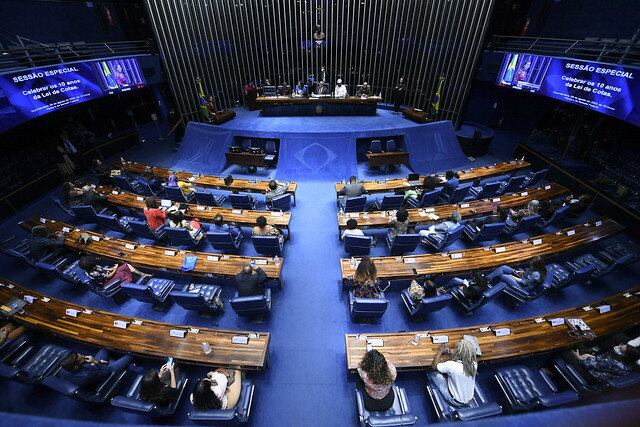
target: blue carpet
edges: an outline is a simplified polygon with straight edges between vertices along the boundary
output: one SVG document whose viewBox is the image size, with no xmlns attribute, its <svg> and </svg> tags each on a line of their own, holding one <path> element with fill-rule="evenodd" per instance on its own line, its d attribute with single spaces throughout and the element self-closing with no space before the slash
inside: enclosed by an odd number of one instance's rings
<svg viewBox="0 0 640 427">
<path fill-rule="evenodd" d="M 309 174 L 300 182 L 291 224 L 293 237 L 285 246 L 283 257 L 284 290 L 274 293 L 273 313 L 260 324 L 238 318 L 230 308 L 221 316 L 206 320 L 173 304 L 164 312 L 153 311 L 150 306 L 131 299 L 119 305 L 59 280 L 53 280 L 7 257 L 0 257 L 2 275 L 34 289 L 95 308 L 174 323 L 247 330 L 270 331 L 272 335 L 267 369 L 262 373 L 249 373 L 256 384 L 251 424 L 257 426 L 339 426 L 356 425 L 355 376 L 347 374 L 343 334 L 446 328 L 496 322 L 537 315 L 589 302 L 637 284 L 636 279 L 640 273 L 640 263 L 625 267 L 590 284 L 577 285 L 562 292 L 514 309 L 500 300 L 481 309 L 471 316 L 465 316 L 454 304 L 421 322 L 409 321 L 397 292 L 389 294 L 390 302 L 386 315 L 377 325 L 353 324 L 348 313 L 346 296 L 339 287 L 340 272 L 338 258 L 345 256 L 337 237 L 334 179 L 344 173 L 343 167 L 355 168 L 355 155 L 351 166 L 342 161 L 322 171 L 321 178 Z M 22 414 L 45 415 L 52 418 L 120 424 L 146 424 L 152 420 L 105 406 L 86 405 L 42 388 L 21 385 L 11 381 L 3 380 L 5 398 L 0 400 L 0 411 Z M 406 388 L 412 411 L 418 418 L 418 425 L 434 422 L 436 417 L 424 394 L 424 373 L 399 373 L 398 383 Z M 26 236 L 15 224 L 33 213 L 41 212 L 61 220 L 69 220 L 45 197 L 35 201 L 31 206 L 0 225 L 0 234 Z M 148 142 L 145 147 L 136 147 L 126 158 L 170 166 L 176 162 L 167 143 Z M 568 415 L 572 408 L 538 412 L 526 417 L 492 418 L 490 424 L 527 424 L 531 422 L 549 422 L 560 414 Z M 194 425 L 185 417 L 190 405 L 184 398 L 174 416 L 154 423 L 172 425 Z M 498 396 L 498 391 L 490 376 L 492 367 L 481 367 L 480 381 L 487 385 L 490 396 Z M 584 423 L 590 417 L 590 410 L 575 412 L 575 420 Z M 15 423 L 19 418 L 10 416 L 1 418 L 0 425 Z M 255 253 L 247 240 L 240 252 L 247 255 Z M 372 255 L 386 255 L 386 249 L 379 242 Z M 601 420 L 607 410 L 607 405 L 596 408 Z M 181 167 L 195 168 L 200 162 L 188 163 L 183 161 Z M 233 290 L 227 286 L 224 291 L 224 300 L 231 296 Z M 319 166 L 322 162 L 321 153 L 312 156 Z M 600 402 L 622 398 L 603 395 Z M 192 368 L 188 372 L 203 374 L 204 368 Z M 33 419 L 30 423 L 41 425 L 47 421 Z M 459 243 L 456 248 L 464 248 L 467 244 Z M 153 366 L 153 362 L 145 362 L 145 366 Z"/>
</svg>

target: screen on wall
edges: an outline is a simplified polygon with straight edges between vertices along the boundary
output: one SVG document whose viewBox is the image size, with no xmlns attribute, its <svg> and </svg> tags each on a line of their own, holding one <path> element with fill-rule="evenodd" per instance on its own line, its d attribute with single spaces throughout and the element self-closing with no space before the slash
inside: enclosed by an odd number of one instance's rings
<svg viewBox="0 0 640 427">
<path fill-rule="evenodd" d="M 63 108 L 99 97 L 142 87 L 146 84 L 136 58 L 129 58 L 58 65 L 0 75 L 0 133 L 12 127 L 29 120 Z"/>
<path fill-rule="evenodd" d="M 592 109 L 628 122 L 640 127 L 640 70 L 621 66 L 519 53 L 507 53 L 498 74 L 497 85 L 539 94 Z"/>
</svg>

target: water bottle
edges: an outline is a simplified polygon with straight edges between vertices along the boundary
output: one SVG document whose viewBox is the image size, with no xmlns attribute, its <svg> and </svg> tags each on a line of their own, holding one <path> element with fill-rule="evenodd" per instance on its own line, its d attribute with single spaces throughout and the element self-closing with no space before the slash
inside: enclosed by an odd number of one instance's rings
<svg viewBox="0 0 640 427">
<path fill-rule="evenodd" d="M 203 342 L 202 345 L 203 352 L 208 355 L 212 352 L 212 349 L 209 343 L 207 342 Z"/>
<path fill-rule="evenodd" d="M 280 263 L 280 259 L 277 255 L 275 256 L 274 257 L 274 263 L 276 267 L 279 267 Z"/>
</svg>

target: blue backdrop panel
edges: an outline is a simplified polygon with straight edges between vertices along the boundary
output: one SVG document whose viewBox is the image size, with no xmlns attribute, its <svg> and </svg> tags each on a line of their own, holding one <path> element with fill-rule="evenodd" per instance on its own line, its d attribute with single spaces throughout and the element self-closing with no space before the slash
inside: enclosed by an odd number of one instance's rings
<svg viewBox="0 0 640 427">
<path fill-rule="evenodd" d="M 281 140 L 277 171 L 276 176 L 280 179 L 323 179 L 340 180 L 356 173 L 355 137 L 352 133 L 304 134 L 285 134 Z"/>
<path fill-rule="evenodd" d="M 406 149 L 410 154 L 410 161 L 412 169 L 417 173 L 424 173 L 442 171 L 451 168 L 456 168 L 462 166 L 467 160 L 458 143 L 453 126 L 452 121 L 441 121 L 420 126 L 407 128 L 404 130 L 405 134 L 405 145 Z"/>
<path fill-rule="evenodd" d="M 189 122 L 182 142 L 175 159 L 175 167 L 176 169 L 209 174 L 219 174 L 224 167 L 225 163 L 225 153 L 232 141 L 233 131 L 226 129 L 201 123 Z"/>
</svg>

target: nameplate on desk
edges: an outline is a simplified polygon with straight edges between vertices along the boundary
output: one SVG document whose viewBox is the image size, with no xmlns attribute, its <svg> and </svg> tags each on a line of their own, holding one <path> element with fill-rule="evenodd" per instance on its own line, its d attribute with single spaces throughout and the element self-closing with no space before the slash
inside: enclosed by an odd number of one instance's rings
<svg viewBox="0 0 640 427">
<path fill-rule="evenodd" d="M 601 226 L 603 222 L 601 221 L 596 221 L 595 224 L 596 228 L 597 227 Z"/>
<path fill-rule="evenodd" d="M 68 233 L 70 232 L 70 228 L 68 227 L 62 227 L 62 232 L 64 233 Z"/>
<path fill-rule="evenodd" d="M 232 343 L 235 344 L 240 344 L 244 345 L 248 344 L 249 341 L 249 337 L 247 336 L 233 336 L 232 339 Z"/>
<path fill-rule="evenodd" d="M 494 198 L 493 197 L 492 202 L 497 203 L 495 202 L 500 202 L 501 200 L 499 197 L 498 198 Z"/>
<path fill-rule="evenodd" d="M 232 209 L 232 213 L 235 214 L 242 214 L 242 210 L 238 209 Z"/>
<path fill-rule="evenodd" d="M 622 295 L 626 298 L 629 298 L 633 295 L 630 293 L 626 293 Z"/>
<path fill-rule="evenodd" d="M 445 344 L 449 342 L 449 340 L 448 336 L 444 335 L 434 335 L 436 336 L 431 336 L 433 345 L 434 344 Z"/>
<path fill-rule="evenodd" d="M 404 258 L 403 261 L 406 264 L 412 264 L 417 262 L 416 258 Z"/>
<path fill-rule="evenodd" d="M 100 241 L 100 237 L 98 236 L 91 236 L 91 239 L 94 241 L 98 242 Z"/>
<path fill-rule="evenodd" d="M 501 253 L 506 251 L 506 247 L 502 247 L 504 246 L 500 247 L 495 247 L 494 250 L 496 253 Z"/>
<path fill-rule="evenodd" d="M 458 206 L 461 208 L 467 208 L 471 205 L 468 203 L 463 203 Z"/>
<path fill-rule="evenodd" d="M 44 224 L 46 224 L 47 220 L 46 218 L 40 218 L 40 222 Z"/>
<path fill-rule="evenodd" d="M 171 330 L 170 331 L 170 335 L 171 337 L 184 338 L 186 335 L 187 330 L 173 329 Z"/>
<path fill-rule="evenodd" d="M 596 307 L 599 313 L 602 314 L 606 313 L 610 311 L 611 311 L 611 306 L 607 304 L 605 305 L 603 305 Z"/>
<path fill-rule="evenodd" d="M 589 306 L 585 306 L 583 307 L 582 308 L 584 312 L 593 310 L 593 307 Z"/>
<path fill-rule="evenodd" d="M 144 323 L 140 320 L 134 320 L 133 319 L 132 324 L 137 325 L 139 326 L 143 324 Z"/>
<path fill-rule="evenodd" d="M 170 256 L 175 256 L 177 252 L 169 250 L 165 250 L 164 253 L 165 255 Z"/>
<path fill-rule="evenodd" d="M 496 337 L 505 336 L 512 334 L 510 328 L 498 328 L 493 330 Z"/>
<path fill-rule="evenodd" d="M 543 318 L 536 318 L 534 319 L 535 323 L 542 323 L 546 320 Z"/>
<path fill-rule="evenodd" d="M 93 311 L 89 309 L 86 309 L 82 310 L 82 313 L 87 314 L 89 315 L 93 313 Z"/>
<path fill-rule="evenodd" d="M 350 218 L 359 218 L 359 213 L 347 213 L 347 217 Z"/>
<path fill-rule="evenodd" d="M 523 196 L 523 197 L 528 195 L 530 193 L 526 192 L 521 192 L 520 195 Z"/>
<path fill-rule="evenodd" d="M 271 213 L 270 213 L 272 217 L 281 217 L 283 216 L 283 212 L 279 211 L 271 211 Z"/>
<path fill-rule="evenodd" d="M 259 265 L 267 265 L 267 260 L 260 259 L 258 260 L 253 260 L 254 264 Z"/>
<path fill-rule="evenodd" d="M 212 273 L 205 273 L 205 276 L 208 277 L 214 277 Z"/>
<path fill-rule="evenodd" d="M 463 258 L 463 254 L 461 253 L 452 253 L 451 255 L 450 253 L 450 258 L 453 259 L 458 259 Z"/>
<path fill-rule="evenodd" d="M 535 246 L 535 245 L 539 245 L 542 244 L 542 239 L 535 239 L 530 242 Z"/>
<path fill-rule="evenodd" d="M 564 318 L 551 318 L 553 319 L 549 319 L 549 321 L 550 325 L 554 327 L 556 326 L 563 325 L 564 323 Z"/>
<path fill-rule="evenodd" d="M 428 208 L 423 208 L 423 211 L 428 213 L 430 212 L 434 212 L 435 210 L 435 208 L 431 207 L 426 207 Z"/>
<path fill-rule="evenodd" d="M 24 295 L 23 298 L 23 300 L 29 303 L 33 303 L 36 299 L 34 296 L 28 295 Z"/>
<path fill-rule="evenodd" d="M 551 186 L 549 185 L 547 185 L 543 187 L 545 188 L 543 189 L 547 190 L 551 189 Z"/>
<path fill-rule="evenodd" d="M 120 192 L 114 190 L 110 193 L 114 195 L 118 195 L 119 193 Z"/>
<path fill-rule="evenodd" d="M 480 327 L 479 330 L 481 332 L 489 332 L 491 329 L 488 327 Z"/>
<path fill-rule="evenodd" d="M 260 337 L 259 333 L 255 332 L 252 332 L 248 334 L 248 337 L 251 339 L 258 339 Z"/>
<path fill-rule="evenodd" d="M 171 207 L 172 205 L 173 204 L 171 200 L 162 199 L 161 202 L 161 206 L 164 207 Z"/>
<path fill-rule="evenodd" d="M 567 236 L 571 236 L 576 234 L 574 233 L 577 231 L 573 230 L 568 230 L 566 233 Z"/>
<path fill-rule="evenodd" d="M 195 181 L 196 179 L 196 177 L 192 177 L 194 176 L 190 177 L 187 179 L 191 182 Z"/>
<path fill-rule="evenodd" d="M 144 201 L 144 197 L 138 196 L 137 195 L 136 200 L 140 201 Z"/>
<path fill-rule="evenodd" d="M 374 338 L 372 339 L 368 339 L 366 343 L 372 347 L 383 347 L 384 345 L 384 340 L 380 338 Z"/>
<path fill-rule="evenodd" d="M 73 309 L 66 309 L 65 312 L 66 315 L 72 317 L 77 317 L 79 313 L 79 310 Z"/>
<path fill-rule="evenodd" d="M 113 322 L 113 326 L 117 328 L 123 329 L 127 329 L 129 322 L 124 321 L 120 320 L 116 320 Z"/>
<path fill-rule="evenodd" d="M 206 207 L 204 206 L 198 206 L 200 205 L 196 206 L 196 210 L 199 211 L 205 211 L 206 209 Z"/>
<path fill-rule="evenodd" d="M 219 257 L 218 256 L 208 255 L 207 258 L 208 261 L 215 261 L 215 262 L 219 261 Z"/>
<path fill-rule="evenodd" d="M 135 250 L 136 246 L 133 244 L 131 244 L 127 243 L 126 245 L 125 243 L 125 248 L 131 250 Z"/>
</svg>

